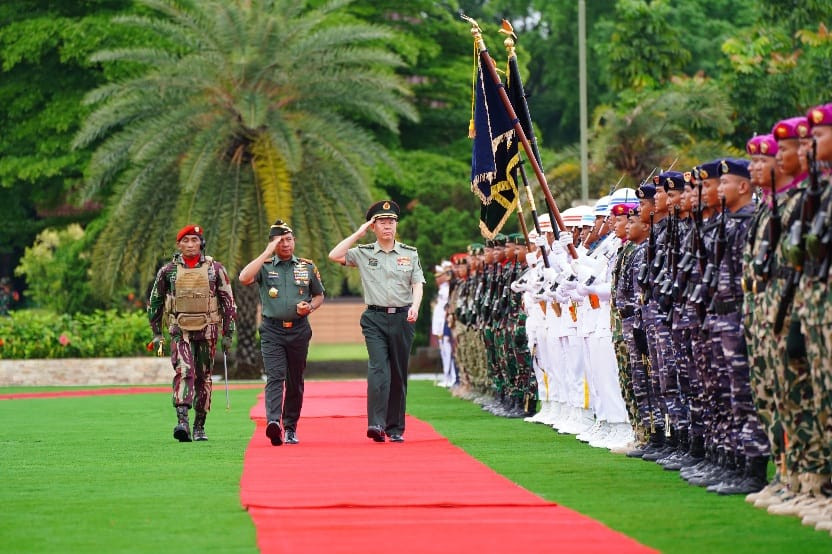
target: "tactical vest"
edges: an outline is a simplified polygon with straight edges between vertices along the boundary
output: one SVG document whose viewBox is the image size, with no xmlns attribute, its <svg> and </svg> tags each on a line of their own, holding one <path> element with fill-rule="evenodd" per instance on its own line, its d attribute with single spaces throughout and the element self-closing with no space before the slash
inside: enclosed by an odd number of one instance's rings
<svg viewBox="0 0 832 554">
<path fill-rule="evenodd" d="M 216 295 L 211 295 L 208 270 L 212 260 L 206 257 L 206 262 L 197 268 L 178 267 L 175 284 L 175 294 L 168 297 L 170 308 L 171 322 L 186 331 L 199 331 L 204 329 L 207 325 L 221 322 Z"/>
</svg>

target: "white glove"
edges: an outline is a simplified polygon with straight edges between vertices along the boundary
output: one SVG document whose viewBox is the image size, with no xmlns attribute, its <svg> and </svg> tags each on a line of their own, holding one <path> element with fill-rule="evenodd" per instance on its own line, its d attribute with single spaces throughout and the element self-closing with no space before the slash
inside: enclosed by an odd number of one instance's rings
<svg viewBox="0 0 832 554">
<path fill-rule="evenodd" d="M 534 244 L 539 247 L 541 248 L 549 246 L 548 245 L 548 241 L 545 235 L 545 234 L 542 235 L 537 237 L 533 239 Z"/>
<path fill-rule="evenodd" d="M 566 231 L 562 231 L 559 236 L 557 240 L 558 244 L 564 249 L 568 249 L 569 246 L 574 244 L 574 241 L 572 233 Z"/>
</svg>

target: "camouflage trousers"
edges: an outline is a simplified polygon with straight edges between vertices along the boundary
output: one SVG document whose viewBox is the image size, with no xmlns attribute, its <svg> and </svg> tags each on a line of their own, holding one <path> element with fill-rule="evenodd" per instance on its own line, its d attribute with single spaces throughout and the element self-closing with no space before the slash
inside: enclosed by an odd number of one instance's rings
<svg viewBox="0 0 832 554">
<path fill-rule="evenodd" d="M 679 429 L 689 429 L 691 424 L 690 410 L 691 384 L 691 373 L 697 373 L 693 367 L 693 357 L 690 340 L 691 331 L 689 326 L 675 327 L 670 332 L 677 372 L 678 394 L 680 405 L 676 420 Z"/>
<path fill-rule="evenodd" d="M 687 338 L 690 351 L 691 362 L 688 368 L 689 386 L 690 391 L 687 397 L 690 426 L 689 433 L 691 437 L 705 437 L 709 421 L 709 415 L 705 408 L 704 370 L 709 362 L 708 345 L 702 335 L 700 325 L 694 324 L 688 329 Z"/>
<path fill-rule="evenodd" d="M 739 453 L 740 444 L 737 436 L 733 435 L 733 415 L 731 409 L 731 387 L 730 364 L 726 356 L 722 341 L 731 332 L 726 329 L 726 325 L 723 320 L 725 316 L 710 314 L 706 317 L 705 327 L 712 356 L 712 363 L 704 372 L 707 376 L 705 383 L 706 404 L 712 418 L 710 431 L 713 445 L 722 448 L 727 452 Z"/>
<path fill-rule="evenodd" d="M 730 417 L 726 419 L 730 427 L 727 434 L 733 446 L 733 450 L 749 458 L 768 457 L 771 452 L 767 435 L 755 409 L 751 389 L 749 363 L 745 338 L 740 323 L 742 316 L 738 312 L 719 316 L 719 323 L 712 332 L 715 339 L 721 343 L 723 354 L 728 365 L 727 370 L 729 379 L 730 403 Z"/>
<path fill-rule="evenodd" d="M 768 333 L 768 340 L 760 341 L 760 349 L 765 352 L 766 364 L 775 368 L 775 377 L 779 386 L 779 393 L 776 398 L 777 410 L 781 417 L 786 444 L 785 459 L 785 470 L 791 474 L 808 473 L 821 473 L 826 464 L 823 454 L 824 447 L 822 433 L 814 411 L 813 392 L 806 353 L 805 340 L 800 330 L 800 323 L 794 318 L 781 334 Z"/>
<path fill-rule="evenodd" d="M 659 420 L 662 429 L 664 429 L 665 414 L 667 414 L 667 407 L 661 393 L 661 382 L 660 378 L 661 370 L 664 364 L 664 349 L 661 347 L 658 329 L 656 325 L 657 317 L 654 307 L 649 308 L 646 305 L 643 310 L 643 328 L 645 332 L 647 341 L 649 365 L 648 370 L 650 377 L 649 381 L 651 401 L 653 405 L 659 412 L 659 419 L 654 421 L 654 426 L 659 426 Z"/>
<path fill-rule="evenodd" d="M 513 341 L 513 352 L 515 370 L 512 396 L 523 399 L 530 404 L 536 397 L 536 380 L 528 344 L 528 338 L 525 324 L 526 318 L 524 314 L 518 314 L 511 325 L 508 337 Z"/>
<path fill-rule="evenodd" d="M 171 362 L 174 370 L 172 402 L 174 406 L 185 405 L 189 407 L 193 406 L 196 412 L 210 412 L 212 385 L 211 376 L 213 372 L 216 340 L 186 340 L 180 335 L 174 335 L 171 339 Z"/>
<path fill-rule="evenodd" d="M 784 454 L 783 427 L 776 400 L 780 393 L 775 370 L 775 366 L 768 364 L 766 348 L 773 342 L 778 342 L 772 338 L 773 330 L 759 310 L 752 310 L 750 317 L 743 326 L 748 350 L 749 362 L 749 378 L 752 396 L 757 415 L 768 437 L 773 458 L 777 463 Z"/>
<path fill-rule="evenodd" d="M 809 367 L 809 375 L 813 392 L 813 403 L 815 412 L 822 434 L 823 457 L 827 463 L 820 473 L 827 474 L 832 473 L 832 361 L 830 354 L 829 329 L 832 325 L 831 300 L 826 282 L 804 275 L 800 284 L 800 296 L 795 298 L 795 309 L 801 325 L 801 331 L 805 337 L 807 359 Z"/>
<path fill-rule="evenodd" d="M 636 431 L 640 430 L 645 434 L 639 439 L 646 440 L 652 433 L 663 430 L 661 415 L 656 402 L 652 395 L 652 388 L 650 383 L 649 362 L 645 333 L 640 329 L 634 328 L 634 317 L 622 320 L 623 334 L 629 356 L 630 375 L 632 386 L 632 394 L 637 407 L 638 416 L 632 420 L 639 423 L 636 427 Z"/>
<path fill-rule="evenodd" d="M 618 379 L 621 392 L 623 398 L 626 406 L 629 419 L 633 425 L 638 437 L 645 437 L 647 434 L 643 424 L 639 415 L 638 407 L 633 390 L 632 369 L 627 342 L 622 335 L 614 336 L 613 341 L 618 368 Z"/>
<path fill-rule="evenodd" d="M 471 380 L 471 385 L 472 389 L 481 393 L 487 392 L 487 378 L 488 364 L 486 350 L 482 330 L 472 329 L 471 334 L 471 338 L 469 351 L 470 359 L 469 373 Z"/>
</svg>

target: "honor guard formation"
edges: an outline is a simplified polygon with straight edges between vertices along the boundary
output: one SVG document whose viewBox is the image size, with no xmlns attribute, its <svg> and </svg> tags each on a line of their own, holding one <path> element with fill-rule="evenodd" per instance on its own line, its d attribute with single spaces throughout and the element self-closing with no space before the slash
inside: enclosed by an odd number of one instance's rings
<svg viewBox="0 0 832 554">
<path fill-rule="evenodd" d="M 498 416 L 524 418 L 598 447 L 660 465 L 689 483 L 723 495 L 744 494 L 749 502 L 773 514 L 796 516 L 818 529 L 832 531 L 832 354 L 832 296 L 828 287 L 832 255 L 832 103 L 775 123 L 769 134 L 754 135 L 746 145 L 748 159 L 718 158 L 690 167 L 652 173 L 637 189 L 620 188 L 591 207 L 570 208 L 561 214 L 566 229 L 560 232 L 546 213 L 539 218 L 539 233 L 501 235 L 448 257 L 450 263 L 435 267 L 439 291 L 432 328 L 444 353 L 442 384 Z M 775 469 L 773 479 L 767 478 L 770 461 Z"/>
</svg>

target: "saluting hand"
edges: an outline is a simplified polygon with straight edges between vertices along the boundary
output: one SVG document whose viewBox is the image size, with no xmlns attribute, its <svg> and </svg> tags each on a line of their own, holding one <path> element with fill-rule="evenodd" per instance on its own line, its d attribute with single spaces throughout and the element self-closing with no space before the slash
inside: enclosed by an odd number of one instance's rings
<svg viewBox="0 0 832 554">
<path fill-rule="evenodd" d="M 356 232 L 357 238 L 361 238 L 366 235 L 367 231 L 369 228 L 374 222 L 374 220 L 370 220 L 363 223 Z"/>
<path fill-rule="evenodd" d="M 279 235 L 272 238 L 265 249 L 264 254 L 270 256 L 274 254 L 277 247 L 283 238 L 284 235 Z"/>
</svg>

